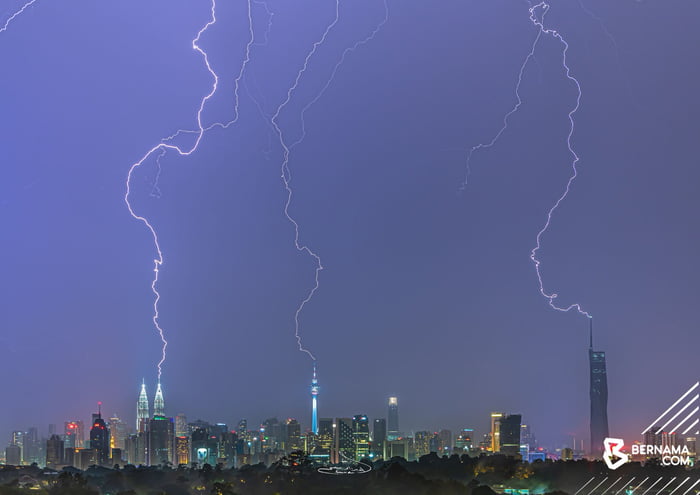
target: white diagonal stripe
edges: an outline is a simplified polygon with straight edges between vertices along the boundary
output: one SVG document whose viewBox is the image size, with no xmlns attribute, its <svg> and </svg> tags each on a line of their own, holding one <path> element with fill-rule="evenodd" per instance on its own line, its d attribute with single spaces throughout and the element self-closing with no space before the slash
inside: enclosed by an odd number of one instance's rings
<svg viewBox="0 0 700 495">
<path fill-rule="evenodd" d="M 582 490 L 596 478 L 594 477 L 593 477 L 580 488 L 576 491 L 574 495 L 576 495 Z"/>
<path fill-rule="evenodd" d="M 677 432 L 681 426 L 700 410 L 700 406 L 696 406 L 694 410 L 692 411 L 674 428 L 670 431 L 673 433 Z"/>
<path fill-rule="evenodd" d="M 700 479 L 698 479 L 690 488 L 683 493 L 683 495 L 687 495 L 694 487 L 700 483 Z"/>
<path fill-rule="evenodd" d="M 682 408 L 669 420 L 660 428 L 656 432 L 656 434 L 664 430 L 665 427 L 673 421 L 686 409 L 692 404 L 700 398 L 700 394 L 697 394 Z"/>
<path fill-rule="evenodd" d="M 676 477 L 673 477 L 669 482 L 660 489 L 656 492 L 658 493 L 661 493 L 672 483 L 676 480 Z"/>
<path fill-rule="evenodd" d="M 633 495 L 636 490 L 637 489 L 641 487 L 649 478 L 650 477 L 646 477 L 641 483 L 630 492 L 630 495 Z"/>
<path fill-rule="evenodd" d="M 619 478 L 603 492 L 602 493 L 601 495 L 604 495 L 621 480 L 622 480 L 622 477 Z"/>
<path fill-rule="evenodd" d="M 652 484 L 642 495 L 646 495 L 651 489 L 663 479 L 663 477 L 660 477 L 657 481 Z"/>
<path fill-rule="evenodd" d="M 643 434 L 647 432 L 650 429 L 679 403 L 687 396 L 696 388 L 700 386 L 700 382 L 697 382 L 671 406 L 661 415 L 648 426 L 642 433 Z"/>
<path fill-rule="evenodd" d="M 700 423 L 700 418 L 698 419 L 697 419 L 685 430 L 681 433 L 684 435 L 691 429 L 698 424 L 699 421 Z"/>
<path fill-rule="evenodd" d="M 607 482 L 608 477 L 605 477 L 602 481 L 591 490 L 588 495 L 592 495 L 595 490 L 597 490 L 606 480 Z"/>
<path fill-rule="evenodd" d="M 625 484 L 624 484 L 622 488 L 615 493 L 615 495 L 619 495 L 624 489 L 625 491 L 625 487 L 631 484 L 636 478 L 637 477 L 633 477 Z"/>
<path fill-rule="evenodd" d="M 669 495 L 673 495 L 673 493 L 674 493 L 690 479 L 690 477 L 688 477 L 678 485 L 674 490 L 669 493 Z"/>
</svg>

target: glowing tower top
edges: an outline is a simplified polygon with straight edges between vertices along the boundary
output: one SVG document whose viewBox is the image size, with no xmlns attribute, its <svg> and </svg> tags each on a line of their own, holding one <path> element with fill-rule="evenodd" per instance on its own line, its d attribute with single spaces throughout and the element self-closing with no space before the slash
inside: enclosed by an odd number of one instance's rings
<svg viewBox="0 0 700 495">
<path fill-rule="evenodd" d="M 145 379 L 142 384 L 137 405 L 137 428 L 139 433 L 144 432 L 145 433 L 149 418 L 149 406 L 145 383 Z"/>
<path fill-rule="evenodd" d="M 154 416 L 165 416 L 164 405 L 164 400 L 160 380 L 157 385 L 157 388 L 154 400 Z"/>
</svg>

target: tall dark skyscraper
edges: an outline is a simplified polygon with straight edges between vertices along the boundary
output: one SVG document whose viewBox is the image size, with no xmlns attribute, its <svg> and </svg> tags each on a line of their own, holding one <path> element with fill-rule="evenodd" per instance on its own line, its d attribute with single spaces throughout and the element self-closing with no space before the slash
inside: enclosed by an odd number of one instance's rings
<svg viewBox="0 0 700 495">
<path fill-rule="evenodd" d="M 500 434 L 500 452 L 506 455 L 514 456 L 519 454 L 520 450 L 521 417 L 519 414 L 513 414 L 511 415 L 507 415 L 499 419 L 500 426 L 499 430 Z"/>
<path fill-rule="evenodd" d="M 394 440 L 398 438 L 400 434 L 399 429 L 398 402 L 397 397 L 389 397 L 388 402 L 388 423 L 387 440 Z"/>
<path fill-rule="evenodd" d="M 590 427 L 591 441 L 589 449 L 591 454 L 598 456 L 602 455 L 604 448 L 603 441 L 609 435 L 607 411 L 608 394 L 606 364 L 605 355 L 604 351 L 593 351 L 593 340 L 592 317 L 589 322 L 590 326 L 590 342 L 589 351 L 590 373 Z"/>
<path fill-rule="evenodd" d="M 384 458 L 384 448 L 387 435 L 387 426 L 386 419 L 382 418 L 374 419 L 372 443 L 371 450 L 375 458 Z"/>
<path fill-rule="evenodd" d="M 98 412 L 94 419 L 90 433 L 90 448 L 97 450 L 97 464 L 104 466 L 107 465 L 110 459 L 110 433 L 105 422 L 101 416 L 101 403 L 98 403 Z"/>
</svg>

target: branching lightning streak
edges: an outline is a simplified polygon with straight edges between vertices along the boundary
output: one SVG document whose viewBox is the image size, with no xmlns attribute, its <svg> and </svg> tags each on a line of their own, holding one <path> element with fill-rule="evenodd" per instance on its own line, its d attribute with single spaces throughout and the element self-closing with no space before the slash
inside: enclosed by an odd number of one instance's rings
<svg viewBox="0 0 700 495">
<path fill-rule="evenodd" d="M 536 237 L 536 247 L 532 249 L 530 257 L 535 266 L 540 292 L 548 301 L 551 308 L 563 312 L 567 312 L 574 309 L 579 313 L 589 318 L 593 317 L 588 312 L 584 311 L 578 303 L 574 303 L 566 307 L 557 306 L 554 301 L 559 296 L 555 292 L 549 294 L 545 291 L 540 270 L 540 261 L 537 257 L 537 252 L 541 247 L 541 237 L 549 228 L 553 214 L 568 195 L 572 184 L 578 175 L 577 164 L 580 158 L 573 148 L 571 141 L 575 128 L 574 114 L 579 110 L 582 93 L 579 81 L 573 76 L 567 62 L 568 43 L 557 30 L 544 28 L 544 17 L 551 6 L 544 1 L 529 8 L 531 22 L 543 33 L 550 35 L 561 42 L 563 46 L 562 55 L 562 63 L 567 79 L 575 84 L 577 91 L 577 95 L 575 104 L 568 114 L 570 126 L 566 141 L 568 150 L 573 157 L 571 166 L 573 171 L 566 184 L 565 190 L 548 212 L 546 222 Z M 539 7 L 543 10 L 542 17 L 538 20 L 536 12 Z"/>
<path fill-rule="evenodd" d="M 38 0 L 31 0 L 26 3 L 17 11 L 10 16 L 2 27 L 0 27 L 0 33 L 1 33 L 7 30 L 10 24 L 16 17 L 20 16 L 23 12 Z"/>
<path fill-rule="evenodd" d="M 202 122 L 202 113 L 207 103 L 217 91 L 219 80 L 218 74 L 211 67 L 207 53 L 198 44 L 202 35 L 213 25 L 217 23 L 216 12 L 216 0 L 211 0 L 211 18 L 198 32 L 196 36 L 192 41 L 192 48 L 201 54 L 207 70 L 213 78 L 212 90 L 202 98 L 197 113 L 197 131 L 180 130 L 170 137 L 163 139 L 160 143 L 153 147 L 138 161 L 131 166 L 128 172 L 124 200 L 132 217 L 145 225 L 150 232 L 158 255 L 154 260 L 154 276 L 151 287 L 154 297 L 152 321 L 162 341 L 162 353 L 161 358 L 157 365 L 159 382 L 162 374 L 162 366 L 166 359 L 166 351 L 168 343 L 163 330 L 158 321 L 159 317 L 158 304 L 161 297 L 157 288 L 160 267 L 163 265 L 164 259 L 156 231 L 146 217 L 135 213 L 129 200 L 131 178 L 135 170 L 157 151 L 161 151 L 158 160 L 166 153 L 171 150 L 176 152 L 181 156 L 188 156 L 196 151 L 205 133 L 210 129 L 216 126 L 226 128 L 238 120 L 238 90 L 239 84 L 250 58 L 250 48 L 253 42 L 253 27 L 251 9 L 251 0 L 247 0 L 250 38 L 246 48 L 246 55 L 238 75 L 235 81 L 235 116 L 233 120 L 225 124 L 215 123 L 205 128 Z M 194 143 L 188 150 L 167 142 L 184 131 L 198 134 Z"/>
<path fill-rule="evenodd" d="M 305 114 L 325 93 L 332 83 L 339 69 L 345 61 L 346 57 L 360 47 L 372 41 L 382 28 L 388 22 L 389 14 L 389 10 L 387 0 L 384 0 L 384 17 L 371 33 L 365 38 L 356 42 L 353 46 L 346 48 L 343 52 L 339 60 L 334 67 L 330 76 L 326 83 L 320 91 L 301 111 L 301 125 L 302 133 L 300 138 L 289 146 L 290 150 L 302 142 L 306 135 L 306 131 Z"/>
<path fill-rule="evenodd" d="M 297 308 L 295 314 L 295 334 L 299 350 L 309 355 L 312 360 L 316 360 L 315 356 L 303 346 L 299 332 L 300 327 L 299 317 L 305 306 L 313 297 L 319 286 L 319 274 L 323 267 L 320 257 L 305 244 L 300 244 L 300 230 L 299 225 L 289 212 L 293 191 L 290 185 L 291 177 L 288 165 L 290 152 L 290 148 L 285 141 L 283 132 L 277 122 L 280 114 L 291 100 L 293 92 L 297 89 L 302 76 L 306 72 L 309 62 L 318 49 L 325 41 L 329 33 L 339 21 L 340 0 L 336 0 L 335 16 L 333 20 L 326 28 L 320 39 L 314 43 L 295 79 L 293 85 L 289 88 L 285 99 L 278 107 L 270 121 L 278 136 L 280 144 L 283 150 L 283 160 L 281 166 L 281 176 L 287 196 L 284 208 L 284 215 L 293 226 L 295 231 L 294 243 L 297 251 L 304 252 L 313 258 L 316 264 L 315 273 L 315 282 L 313 287 Z"/>
<path fill-rule="evenodd" d="M 474 153 L 480 150 L 493 147 L 508 127 L 508 121 L 511 116 L 516 113 L 523 103 L 520 93 L 520 89 L 522 82 L 524 72 L 530 60 L 534 58 L 535 50 L 543 31 L 539 29 L 528 54 L 521 65 L 515 90 L 516 103 L 511 110 L 504 115 L 503 120 L 503 125 L 493 137 L 490 141 L 484 143 L 480 143 L 470 148 L 467 155 L 466 166 L 466 176 L 459 191 L 464 191 L 467 186 L 469 177 L 471 173 L 471 160 Z"/>
</svg>

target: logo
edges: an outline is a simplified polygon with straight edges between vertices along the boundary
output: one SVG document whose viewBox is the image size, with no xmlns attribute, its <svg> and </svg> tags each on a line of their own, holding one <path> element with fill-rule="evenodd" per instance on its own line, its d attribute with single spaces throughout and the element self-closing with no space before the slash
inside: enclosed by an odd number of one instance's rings
<svg viewBox="0 0 700 495">
<path fill-rule="evenodd" d="M 622 447 L 624 447 L 624 440 L 616 438 L 606 438 L 604 441 L 604 453 L 603 458 L 609 469 L 614 470 L 620 467 L 629 461 L 629 455 L 621 451 Z M 613 461 L 614 457 L 618 460 Z"/>
</svg>

